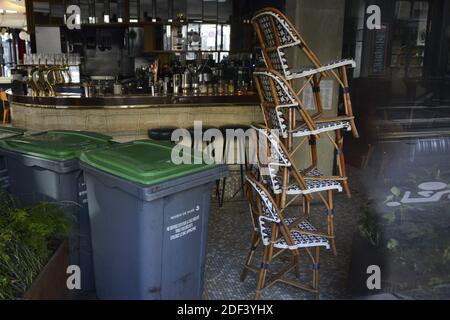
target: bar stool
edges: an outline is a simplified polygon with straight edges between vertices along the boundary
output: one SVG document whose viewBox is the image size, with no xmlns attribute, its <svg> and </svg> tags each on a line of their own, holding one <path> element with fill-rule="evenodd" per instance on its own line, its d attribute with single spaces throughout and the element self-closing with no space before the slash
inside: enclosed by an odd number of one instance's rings
<svg viewBox="0 0 450 320">
<path fill-rule="evenodd" d="M 212 159 L 219 163 L 233 163 L 236 158 L 238 160 L 240 168 L 240 188 L 231 196 L 232 200 L 240 191 L 243 197 L 245 197 L 245 193 L 244 189 L 245 181 L 244 173 L 247 167 L 248 161 L 247 162 L 246 142 L 236 138 L 235 133 L 238 130 L 242 130 L 241 134 L 245 137 L 246 130 L 247 130 L 251 127 L 247 125 L 232 124 L 218 127 L 202 126 L 202 140 L 198 141 L 192 140 L 193 149 L 200 150 L 206 150 L 207 155 Z M 219 203 L 219 207 L 223 206 L 225 195 L 227 178 L 222 178 L 222 184 L 220 180 L 216 181 L 216 194 Z M 216 139 L 211 139 L 217 135 L 212 134 L 211 137 L 204 135 L 210 130 L 219 130 L 222 138 Z M 194 137 L 194 127 L 190 127 L 187 129 L 190 133 Z M 237 147 L 237 158 L 235 155 L 235 144 Z M 210 131 L 217 134 L 217 131 Z M 228 138 L 233 137 L 232 141 Z M 226 135 L 228 131 L 230 134 Z M 217 151 L 221 151 L 218 154 Z"/>
<path fill-rule="evenodd" d="M 150 139 L 158 141 L 171 141 L 171 137 L 174 130 L 179 129 L 176 127 L 163 127 L 161 128 L 152 128 L 148 130 L 148 135 Z"/>
<path fill-rule="evenodd" d="M 10 106 L 7 106 L 8 101 L 8 97 L 6 93 L 7 92 L 1 91 L 0 94 L 0 100 L 2 101 L 3 111 L 3 124 L 9 123 L 10 121 Z"/>
<path fill-rule="evenodd" d="M 231 200 L 240 192 L 242 197 L 245 198 L 245 189 L 244 191 L 245 181 L 244 172 L 248 169 L 248 158 L 246 145 L 245 134 L 251 127 L 247 125 L 225 125 L 218 128 L 220 129 L 225 140 L 224 145 L 223 159 L 224 163 L 234 162 L 237 158 L 240 169 L 240 188 L 232 195 Z M 223 207 L 223 204 L 226 186 L 226 177 L 224 177 L 222 181 L 221 198 L 220 196 L 219 205 Z M 243 130 L 243 134 L 244 140 L 241 139 L 235 139 L 235 135 L 234 133 L 239 130 Z M 233 149 L 236 140 L 237 140 L 237 146 L 236 148 L 237 154 L 235 158 L 235 150 Z M 233 141 L 229 141 L 229 136 L 233 137 Z M 227 136 L 227 132 L 231 134 Z"/>
</svg>

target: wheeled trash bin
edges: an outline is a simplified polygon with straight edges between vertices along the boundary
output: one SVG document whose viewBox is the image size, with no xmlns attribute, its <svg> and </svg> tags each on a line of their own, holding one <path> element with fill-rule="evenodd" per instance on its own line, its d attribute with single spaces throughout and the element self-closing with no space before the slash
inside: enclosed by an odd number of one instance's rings
<svg viewBox="0 0 450 320">
<path fill-rule="evenodd" d="M 88 194 L 97 297 L 101 299 L 202 299 L 208 219 L 210 207 L 211 192 L 214 182 L 227 174 L 227 167 L 223 165 L 187 164 L 176 165 L 171 160 L 173 144 L 146 140 L 140 140 L 115 146 L 107 149 L 84 152 L 80 158 L 80 166 L 84 171 Z"/>
<path fill-rule="evenodd" d="M 27 206 L 42 201 L 56 202 L 64 206 L 65 211 L 74 215 L 73 232 L 69 239 L 71 264 L 79 265 L 81 272 L 81 291 L 94 291 L 94 285 L 90 238 L 89 221 L 86 190 L 82 172 L 79 168 L 78 157 L 82 151 L 108 146 L 111 142 L 111 137 L 96 133 L 76 131 L 54 130 L 22 137 L 18 137 L 0 141 L 0 154 L 4 156 L 9 176 L 10 190 L 22 206 Z"/>
<path fill-rule="evenodd" d="M 0 126 L 0 140 L 11 138 L 19 136 L 22 136 L 26 130 L 21 129 L 12 127 Z M 4 159 L 0 154 L 0 188 L 4 189 L 8 189 L 9 183 L 9 179 Z"/>
</svg>

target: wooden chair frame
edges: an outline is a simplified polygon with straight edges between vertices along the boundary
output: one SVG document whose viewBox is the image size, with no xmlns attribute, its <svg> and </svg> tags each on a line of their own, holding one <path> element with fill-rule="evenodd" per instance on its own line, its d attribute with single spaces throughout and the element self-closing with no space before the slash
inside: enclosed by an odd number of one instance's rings
<svg viewBox="0 0 450 320">
<path fill-rule="evenodd" d="M 269 132 L 271 130 L 255 123 L 252 127 L 260 133 L 257 136 L 258 161 L 261 169 L 261 163 L 266 163 L 269 171 L 278 166 L 282 171 L 281 194 L 275 196 L 277 206 L 283 212 L 300 197 L 302 198 L 303 217 L 310 217 L 310 203 L 313 198 L 313 194 L 317 194 L 326 208 L 327 220 L 327 234 L 330 238 L 333 253 L 337 255 L 335 239 L 334 216 L 334 211 L 333 190 L 316 191 L 312 193 L 307 193 L 306 180 L 336 180 L 343 183 L 347 178 L 343 177 L 327 176 L 310 176 L 303 174 L 296 166 L 292 160 L 284 145 L 275 135 L 270 135 L 275 141 L 286 160 L 279 162 L 272 162 L 265 159 L 278 159 L 278 155 L 274 156 L 271 152 L 271 146 L 278 150 L 265 131 Z M 288 202 L 287 199 L 288 196 L 287 191 L 291 181 L 299 186 L 302 192 L 293 196 Z M 260 174 L 263 180 L 265 173 L 261 171 Z M 262 143 L 261 137 L 265 137 Z M 267 183 L 274 183 L 272 180 Z M 271 189 L 275 189 L 274 184 Z M 266 151 L 265 155 L 261 154 Z"/>
<path fill-rule="evenodd" d="M 293 144 L 293 132 L 301 128 L 306 126 L 309 131 L 316 131 L 318 123 L 322 122 L 337 121 L 350 121 L 353 117 L 341 116 L 333 118 L 315 120 L 305 111 L 305 107 L 303 103 L 295 93 L 290 84 L 275 70 L 259 70 L 254 73 L 253 77 L 258 93 L 266 127 L 272 129 L 279 129 L 291 155 L 298 151 L 309 137 L 311 164 L 304 172 L 308 172 L 318 167 L 318 161 L 316 141 L 319 134 L 304 137 L 295 147 Z M 325 132 L 326 137 L 330 140 L 336 151 L 336 158 L 339 175 L 333 178 L 342 181 L 346 194 L 350 199 L 351 193 L 347 177 L 345 162 L 345 157 L 343 151 L 343 136 L 340 129 L 335 130 L 335 139 L 331 137 L 329 132 Z M 275 127 L 271 118 L 270 111 L 277 113 L 283 108 L 288 109 L 288 117 L 285 131 L 281 128 L 281 124 Z M 276 87 L 287 90 L 286 95 L 290 97 L 289 103 L 281 103 Z M 266 97 L 264 86 L 260 76 L 266 76 L 270 85 L 271 97 Z M 297 126 L 297 114 L 304 122 Z"/>
<path fill-rule="evenodd" d="M 354 120 L 347 73 L 346 64 L 342 63 L 338 63 L 335 68 L 329 69 L 321 63 L 319 59 L 290 21 L 283 13 L 274 8 L 263 8 L 255 14 L 252 20 L 262 51 L 265 62 L 269 69 L 276 70 L 282 74 L 284 79 L 289 81 L 294 79 L 307 78 L 304 84 L 297 93 L 298 96 L 309 83 L 312 86 L 316 110 L 315 118 L 320 117 L 323 111 L 320 93 L 320 82 L 325 77 L 332 77 L 337 81 L 341 88 L 343 93 L 344 106 L 346 116 L 351 118 L 349 121 L 355 138 L 360 137 Z M 290 71 L 284 50 L 290 47 L 295 47 L 299 48 L 313 65 L 313 69 L 304 75 L 297 77 Z M 354 60 L 351 65 L 354 67 Z M 271 32 L 264 32 L 270 30 Z"/>
<path fill-rule="evenodd" d="M 312 235 L 324 238 L 331 238 L 327 235 L 316 232 L 312 232 L 296 228 L 298 224 L 297 221 L 288 226 L 283 217 L 282 212 L 278 207 L 265 186 L 255 178 L 253 174 L 247 173 L 246 177 L 247 181 L 246 185 L 246 189 L 250 207 L 250 211 L 254 228 L 251 237 L 251 247 L 246 260 L 240 279 L 244 282 L 249 270 L 259 273 L 256 289 L 255 299 L 259 299 L 263 290 L 269 288 L 277 282 L 282 282 L 316 294 L 317 299 L 319 296 L 319 276 L 320 246 L 316 246 L 309 248 L 304 248 L 312 261 L 313 267 L 312 284 L 308 285 L 295 280 L 285 278 L 285 274 L 293 270 L 298 279 L 299 275 L 299 261 L 300 249 L 280 249 L 273 247 L 278 239 L 282 238 L 291 246 L 294 242 L 291 235 L 292 230 L 307 235 Z M 273 221 L 272 226 L 270 244 L 264 246 L 262 261 L 259 268 L 252 265 L 252 260 L 258 245 L 262 242 L 259 228 L 255 225 L 258 220 L 264 219 L 262 195 L 257 192 L 254 186 L 256 186 L 264 192 L 278 216 L 278 220 L 275 221 L 269 218 L 267 220 Z M 269 264 L 277 257 L 289 250 L 293 255 L 291 263 L 284 267 L 276 273 L 272 273 L 268 271 Z"/>
</svg>

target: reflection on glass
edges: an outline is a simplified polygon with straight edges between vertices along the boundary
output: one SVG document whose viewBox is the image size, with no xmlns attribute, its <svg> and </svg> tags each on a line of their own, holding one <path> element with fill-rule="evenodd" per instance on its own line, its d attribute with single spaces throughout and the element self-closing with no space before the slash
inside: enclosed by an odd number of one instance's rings
<svg viewBox="0 0 450 320">
<path fill-rule="evenodd" d="M 188 30 L 187 34 L 188 38 L 188 51 L 196 51 L 200 50 L 201 46 L 201 45 L 200 24 L 194 24 L 190 23 L 192 24 L 188 24 Z"/>
<path fill-rule="evenodd" d="M 217 3 L 215 0 L 204 0 L 203 3 L 203 18 L 206 20 L 214 20 L 216 21 L 218 17 L 218 13 L 217 8 L 218 10 Z"/>
<path fill-rule="evenodd" d="M 396 4 L 395 19 L 393 27 L 392 47 L 391 60 L 392 75 L 397 78 L 417 79 L 422 77 L 423 62 L 426 40 L 429 6 L 427 1 L 398 1 Z"/>
<path fill-rule="evenodd" d="M 188 20 L 192 21 L 193 20 L 201 20 L 202 18 L 202 0 L 187 0 L 187 16 Z"/>
<path fill-rule="evenodd" d="M 229 25 L 223 25 L 222 28 L 222 50 L 225 51 L 229 51 L 230 49 L 231 30 L 231 26 Z"/>
<path fill-rule="evenodd" d="M 216 50 L 216 41 L 217 25 L 213 24 L 203 24 L 201 27 L 201 39 L 202 37 L 201 45 L 201 49 L 205 51 L 212 51 Z"/>
<path fill-rule="evenodd" d="M 220 0 L 218 3 L 218 22 L 221 23 L 225 23 L 229 22 L 231 14 L 232 14 L 232 0 Z"/>
</svg>

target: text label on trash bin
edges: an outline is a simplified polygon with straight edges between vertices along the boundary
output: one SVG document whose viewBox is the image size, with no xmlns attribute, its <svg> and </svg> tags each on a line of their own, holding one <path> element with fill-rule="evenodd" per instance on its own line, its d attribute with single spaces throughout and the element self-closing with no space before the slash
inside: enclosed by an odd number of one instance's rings
<svg viewBox="0 0 450 320">
<path fill-rule="evenodd" d="M 200 215 L 196 215 L 196 216 L 181 222 L 169 226 L 165 229 L 169 232 L 174 231 L 175 233 L 170 236 L 170 240 L 174 240 L 184 236 L 197 230 L 197 227 L 193 224 L 200 219 Z M 198 211 L 201 209 L 198 205 L 195 208 L 188 210 L 170 217 L 171 220 L 179 218 Z"/>
</svg>

